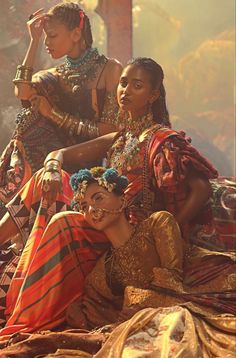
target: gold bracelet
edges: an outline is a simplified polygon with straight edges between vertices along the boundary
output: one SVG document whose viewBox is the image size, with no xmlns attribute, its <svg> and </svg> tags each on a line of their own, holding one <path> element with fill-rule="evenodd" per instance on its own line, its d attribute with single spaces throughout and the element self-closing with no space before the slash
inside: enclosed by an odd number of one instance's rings
<svg viewBox="0 0 236 358">
<path fill-rule="evenodd" d="M 16 74 L 14 80 L 13 78 L 13 82 L 14 84 L 19 83 L 31 83 L 33 72 L 33 68 L 22 65 L 18 65 L 17 68 Z"/>
<path fill-rule="evenodd" d="M 67 120 L 64 124 L 64 129 L 67 131 L 69 131 L 72 123 L 72 119 L 70 115 L 68 115 Z"/>
<path fill-rule="evenodd" d="M 59 126 L 59 128 L 62 128 L 66 123 L 70 115 L 68 113 L 66 114 L 65 115 Z"/>
<path fill-rule="evenodd" d="M 56 172 L 60 173 L 61 171 L 61 163 L 58 161 L 54 159 L 53 161 L 53 159 L 48 161 L 47 161 L 45 165 L 45 169 L 44 167 L 45 172 Z"/>
<path fill-rule="evenodd" d="M 88 124 L 87 127 L 87 133 L 89 137 L 90 138 L 92 139 L 97 137 L 99 136 L 99 132 L 98 127 L 94 124 Z"/>
<path fill-rule="evenodd" d="M 53 106 L 51 110 L 51 114 L 50 118 L 54 124 L 55 123 L 57 126 L 61 127 L 61 124 L 62 122 L 65 118 L 66 114 L 58 109 L 54 107 Z"/>
<path fill-rule="evenodd" d="M 57 161 L 60 165 L 62 168 L 63 160 L 63 155 L 61 151 L 56 151 L 49 153 L 46 158 L 44 162 L 44 167 L 46 167 L 47 163 L 51 161 Z"/>
</svg>

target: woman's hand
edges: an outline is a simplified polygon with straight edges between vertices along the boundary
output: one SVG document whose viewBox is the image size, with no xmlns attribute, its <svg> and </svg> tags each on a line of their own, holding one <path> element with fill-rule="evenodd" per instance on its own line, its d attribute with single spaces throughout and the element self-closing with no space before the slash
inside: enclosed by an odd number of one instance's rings
<svg viewBox="0 0 236 358">
<path fill-rule="evenodd" d="M 188 174 L 186 178 L 186 185 L 189 189 L 188 195 L 182 207 L 175 216 L 176 219 L 180 227 L 185 224 L 186 224 L 195 218 L 201 211 L 204 207 L 208 201 L 212 194 L 211 184 L 210 184 L 209 180 L 200 173 L 192 168 L 189 168 Z"/>
<path fill-rule="evenodd" d="M 46 200 L 49 205 L 53 204 L 56 200 L 57 195 L 62 192 L 62 179 L 61 172 L 51 172 L 45 171 L 43 176 L 42 189 L 43 198 L 46 199 Z"/>
<path fill-rule="evenodd" d="M 33 111 L 38 112 L 43 116 L 49 118 L 50 118 L 51 113 L 52 109 L 52 105 L 51 105 L 46 97 L 37 95 L 38 94 L 34 94 L 34 95 L 30 97 L 29 102 L 30 100 Z"/>
<path fill-rule="evenodd" d="M 44 22 L 47 17 L 47 15 L 42 11 L 45 9 L 41 8 L 31 15 L 29 20 L 27 22 L 27 26 L 28 30 L 31 40 L 34 40 L 39 41 L 42 35 L 44 24 Z"/>
</svg>

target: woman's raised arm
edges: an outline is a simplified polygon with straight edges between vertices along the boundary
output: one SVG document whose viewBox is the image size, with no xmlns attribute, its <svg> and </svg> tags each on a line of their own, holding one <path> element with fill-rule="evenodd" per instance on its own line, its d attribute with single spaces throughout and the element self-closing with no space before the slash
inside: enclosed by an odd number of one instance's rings
<svg viewBox="0 0 236 358">
<path fill-rule="evenodd" d="M 43 9 L 40 9 L 33 14 L 32 14 L 30 18 L 27 23 L 28 30 L 30 37 L 30 41 L 29 46 L 24 59 L 21 65 L 17 66 L 17 70 L 15 79 L 13 81 L 15 85 L 15 96 L 22 100 L 28 100 L 35 92 L 31 85 L 31 81 L 33 73 L 33 69 L 38 48 L 40 39 L 42 35 L 43 29 L 44 20 L 47 15 L 43 13 Z"/>
</svg>

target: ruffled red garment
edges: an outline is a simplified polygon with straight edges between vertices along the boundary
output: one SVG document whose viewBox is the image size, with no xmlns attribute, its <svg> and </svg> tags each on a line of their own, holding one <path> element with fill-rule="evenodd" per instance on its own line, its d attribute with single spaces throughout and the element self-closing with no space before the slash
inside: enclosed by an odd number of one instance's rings
<svg viewBox="0 0 236 358">
<path fill-rule="evenodd" d="M 159 190 L 160 199 L 162 202 L 163 207 L 174 215 L 180 210 L 182 205 L 188 194 L 188 187 L 186 184 L 186 179 L 190 169 L 193 169 L 198 172 L 207 179 L 212 179 L 218 177 L 218 172 L 207 159 L 202 156 L 197 149 L 196 149 L 190 144 L 190 140 L 186 138 L 184 132 L 178 132 L 170 131 L 167 138 L 160 143 L 161 140 L 159 132 L 155 133 L 149 148 L 150 166 L 155 179 L 156 186 Z M 210 220 L 209 211 L 207 205 L 200 218 L 198 217 L 197 221 L 204 222 Z"/>
</svg>

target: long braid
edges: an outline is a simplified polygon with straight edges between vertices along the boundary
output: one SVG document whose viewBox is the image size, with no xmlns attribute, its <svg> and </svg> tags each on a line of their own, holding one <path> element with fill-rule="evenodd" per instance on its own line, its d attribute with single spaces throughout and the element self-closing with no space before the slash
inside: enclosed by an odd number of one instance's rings
<svg viewBox="0 0 236 358">
<path fill-rule="evenodd" d="M 90 21 L 87 15 L 85 13 L 84 22 L 83 35 L 85 42 L 87 46 L 87 48 L 91 48 L 93 43 L 93 39 L 92 34 Z"/>
<path fill-rule="evenodd" d="M 89 18 L 79 6 L 77 3 L 70 2 L 68 3 L 60 3 L 53 7 L 48 11 L 48 15 L 53 18 L 54 18 L 59 21 L 66 25 L 69 30 L 73 30 L 76 26 L 77 27 L 81 26 L 81 19 L 83 18 L 83 25 L 81 29 L 82 31 L 82 35 L 84 39 L 86 46 L 86 48 L 90 48 L 92 46 L 93 40 L 90 23 Z M 83 16 L 81 16 L 81 11 L 82 13 Z"/>
<path fill-rule="evenodd" d="M 170 119 L 169 118 L 169 113 L 166 104 L 166 92 L 164 87 L 163 82 L 161 82 L 159 90 L 160 90 L 160 95 L 156 101 L 152 103 L 152 110 L 154 118 L 156 118 L 158 123 L 162 124 L 168 127 L 171 127 Z"/>
<path fill-rule="evenodd" d="M 159 89 L 160 94 L 156 101 L 153 103 L 151 108 L 153 113 L 154 120 L 158 123 L 165 125 L 163 126 L 172 127 L 169 118 L 169 113 L 166 104 L 166 93 L 163 82 L 164 78 L 163 68 L 151 58 L 142 57 L 138 57 L 129 61 L 127 65 L 135 65 L 143 68 L 149 75 L 150 79 L 153 89 Z"/>
</svg>

